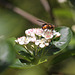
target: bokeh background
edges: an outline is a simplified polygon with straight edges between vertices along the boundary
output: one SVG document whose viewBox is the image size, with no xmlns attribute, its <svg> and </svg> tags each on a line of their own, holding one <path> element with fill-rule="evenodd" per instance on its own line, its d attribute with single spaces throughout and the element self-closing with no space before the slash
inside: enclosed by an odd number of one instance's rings
<svg viewBox="0 0 75 75">
<path fill-rule="evenodd" d="M 14 75 L 12 74 L 17 75 L 51 75 L 55 74 L 64 75 L 64 74 L 71 75 L 75 75 L 75 50 L 74 52 L 75 48 L 75 1 L 73 0 L 0 0 L 0 37 L 4 36 L 4 37 L 8 38 L 9 37 L 16 37 L 16 38 L 24 35 L 25 30 L 29 28 L 39 27 L 41 27 L 28 20 L 23 16 L 22 16 L 19 14 L 18 14 L 11 9 L 10 6 L 6 6 L 7 3 L 9 3 L 15 7 L 17 7 L 26 12 L 34 16 L 47 22 L 49 22 L 58 26 L 66 26 L 70 27 L 70 28 L 72 31 L 73 35 L 70 43 L 66 49 L 64 50 L 68 50 L 73 53 L 71 54 L 73 55 L 68 55 L 67 58 L 65 54 L 65 56 L 66 58 L 62 61 L 50 68 L 50 66 L 47 72 L 46 69 L 47 71 L 46 67 L 48 66 L 47 64 L 43 64 L 29 69 L 19 69 L 9 68 L 1 74 L 0 75 Z M 47 6 L 48 9 L 48 5 L 49 4 L 50 8 L 50 10 L 47 10 L 45 7 Z M 48 3 L 48 4 L 44 4 L 42 3 L 46 1 L 47 1 Z"/>
</svg>

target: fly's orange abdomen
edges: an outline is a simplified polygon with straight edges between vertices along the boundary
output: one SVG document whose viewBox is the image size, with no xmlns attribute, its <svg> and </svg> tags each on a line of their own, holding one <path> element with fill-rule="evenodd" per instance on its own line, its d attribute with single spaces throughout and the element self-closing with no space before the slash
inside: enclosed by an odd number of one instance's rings
<svg viewBox="0 0 75 75">
<path fill-rule="evenodd" d="M 42 28 L 43 30 L 48 28 L 48 25 L 43 25 Z"/>
</svg>

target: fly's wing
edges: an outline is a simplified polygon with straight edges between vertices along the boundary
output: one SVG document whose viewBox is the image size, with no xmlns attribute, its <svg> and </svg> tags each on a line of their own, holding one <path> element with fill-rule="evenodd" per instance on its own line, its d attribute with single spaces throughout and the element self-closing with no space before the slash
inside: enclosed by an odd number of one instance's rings
<svg viewBox="0 0 75 75">
<path fill-rule="evenodd" d="M 47 24 L 48 23 L 42 20 L 36 20 L 38 21 L 42 23 L 43 23 Z"/>
<path fill-rule="evenodd" d="M 46 25 L 51 25 L 52 27 L 53 24 L 45 22 L 46 21 L 40 20 L 36 20 L 42 23 L 44 23 L 42 26 L 42 27 Z M 58 27 L 56 25 L 53 26 Z"/>
<path fill-rule="evenodd" d="M 53 25 L 50 23 L 48 23 L 42 20 L 36 20 L 42 23 L 45 23 L 42 25 Z"/>
</svg>

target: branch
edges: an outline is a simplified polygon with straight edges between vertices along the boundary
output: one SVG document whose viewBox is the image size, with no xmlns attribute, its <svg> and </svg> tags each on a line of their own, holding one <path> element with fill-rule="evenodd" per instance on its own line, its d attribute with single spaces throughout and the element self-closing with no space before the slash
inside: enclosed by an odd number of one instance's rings
<svg viewBox="0 0 75 75">
<path fill-rule="evenodd" d="M 43 24 L 37 20 L 41 20 L 38 18 L 33 16 L 25 11 L 24 11 L 21 9 L 17 7 L 15 7 L 14 6 L 13 11 L 22 16 L 31 22 L 40 26 Z"/>
</svg>

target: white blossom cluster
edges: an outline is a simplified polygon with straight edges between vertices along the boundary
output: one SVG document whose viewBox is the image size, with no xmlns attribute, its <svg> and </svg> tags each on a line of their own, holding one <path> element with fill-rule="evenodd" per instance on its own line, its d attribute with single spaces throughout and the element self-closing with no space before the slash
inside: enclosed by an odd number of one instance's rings
<svg viewBox="0 0 75 75">
<path fill-rule="evenodd" d="M 59 3 L 63 3 L 68 1 L 67 0 L 58 0 Z"/>
<path fill-rule="evenodd" d="M 48 29 L 44 30 L 41 28 L 31 28 L 33 29 L 29 29 L 25 31 L 26 36 L 22 36 L 22 37 L 16 39 L 15 42 L 21 45 L 26 45 L 30 43 L 31 42 L 35 44 L 37 46 L 41 48 L 43 48 L 47 46 L 48 46 L 54 36 L 54 38 L 60 37 L 61 34 L 60 33 L 55 31 L 56 30 L 52 30 Z"/>
</svg>

